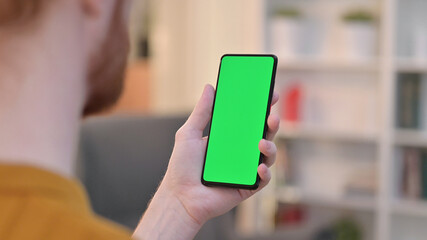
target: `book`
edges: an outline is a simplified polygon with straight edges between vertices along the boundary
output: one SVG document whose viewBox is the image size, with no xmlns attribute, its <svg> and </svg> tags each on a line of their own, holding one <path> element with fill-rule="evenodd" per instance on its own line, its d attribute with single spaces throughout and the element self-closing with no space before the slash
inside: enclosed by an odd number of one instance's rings
<svg viewBox="0 0 427 240">
<path fill-rule="evenodd" d="M 281 228 L 293 226 L 297 226 L 302 224 L 307 220 L 306 215 L 307 207 L 300 204 L 279 204 L 277 208 L 277 210 L 275 218 L 275 223 L 277 228 Z"/>
<path fill-rule="evenodd" d="M 421 97 L 421 75 L 416 73 L 403 73 L 398 75 L 397 98 L 397 109 L 396 113 L 397 123 L 397 127 L 402 128 L 408 128 L 415 129 L 420 128 L 420 121 L 421 111 L 420 107 Z"/>
<path fill-rule="evenodd" d="M 425 150 L 422 155 L 421 166 L 421 177 L 422 193 L 422 197 L 423 199 L 427 199 L 427 153 Z"/>
<path fill-rule="evenodd" d="M 410 199 L 415 200 L 420 198 L 422 194 L 422 176 L 426 174 L 422 174 L 421 162 L 421 158 L 422 152 L 418 149 L 404 149 L 403 160 L 403 185 L 402 187 L 403 197 Z"/>
</svg>

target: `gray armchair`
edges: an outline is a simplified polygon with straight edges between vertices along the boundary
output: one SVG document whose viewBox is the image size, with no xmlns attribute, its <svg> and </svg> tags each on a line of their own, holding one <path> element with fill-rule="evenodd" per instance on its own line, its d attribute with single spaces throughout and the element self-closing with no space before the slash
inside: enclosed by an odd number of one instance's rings
<svg viewBox="0 0 427 240">
<path fill-rule="evenodd" d="M 89 119 L 83 124 L 81 137 L 80 152 L 80 161 L 78 167 L 79 173 L 90 197 L 94 211 L 100 215 L 133 229 L 137 224 L 166 170 L 170 155 L 173 148 L 175 132 L 185 121 L 188 116 L 179 116 L 175 117 L 101 117 Z M 233 230 L 232 214 L 231 213 L 216 219 L 212 220 L 205 225 L 196 238 L 206 240 L 225 240 L 231 238 Z"/>
</svg>

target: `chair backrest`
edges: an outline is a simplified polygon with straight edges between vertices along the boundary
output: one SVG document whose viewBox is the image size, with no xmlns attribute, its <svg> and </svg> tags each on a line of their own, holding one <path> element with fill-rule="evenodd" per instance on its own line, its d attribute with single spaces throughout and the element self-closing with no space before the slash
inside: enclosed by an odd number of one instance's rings
<svg viewBox="0 0 427 240">
<path fill-rule="evenodd" d="M 129 227 L 135 227 L 166 170 L 173 147 L 175 133 L 185 121 L 188 116 L 163 117 L 101 117 L 89 119 L 83 124 L 81 137 L 80 152 L 80 165 L 82 180 L 86 187 L 95 212 Z"/>
<path fill-rule="evenodd" d="M 166 170 L 174 143 L 175 133 L 183 124 L 188 116 L 166 116 L 156 117 L 148 116 L 144 117 L 99 117 L 86 120 L 82 127 L 78 166 L 78 173 L 87 189 L 94 211 L 98 214 L 133 229 L 138 223 L 149 201 L 155 192 Z M 194 239 L 199 240 L 222 240 L 237 239 L 233 234 L 233 225 L 232 214 L 230 213 L 207 222 L 202 228 Z"/>
</svg>

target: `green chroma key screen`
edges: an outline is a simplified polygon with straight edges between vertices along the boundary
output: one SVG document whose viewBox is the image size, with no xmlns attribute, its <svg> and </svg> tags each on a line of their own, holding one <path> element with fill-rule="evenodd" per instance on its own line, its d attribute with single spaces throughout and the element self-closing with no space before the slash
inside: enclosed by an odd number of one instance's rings
<svg viewBox="0 0 427 240">
<path fill-rule="evenodd" d="M 275 55 L 224 55 L 221 60 L 214 105 L 202 179 L 206 185 L 226 185 L 237 187 L 256 188 L 258 184 L 258 176 L 257 171 L 261 155 L 258 147 L 259 141 L 263 138 L 272 90 L 274 86 L 274 78 L 277 61 Z"/>
</svg>

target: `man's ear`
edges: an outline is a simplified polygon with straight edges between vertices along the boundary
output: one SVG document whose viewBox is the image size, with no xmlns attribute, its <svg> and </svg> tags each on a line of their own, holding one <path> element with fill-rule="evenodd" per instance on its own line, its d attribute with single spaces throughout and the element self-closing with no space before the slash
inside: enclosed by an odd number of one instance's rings
<svg viewBox="0 0 427 240">
<path fill-rule="evenodd" d="M 101 6 L 103 1 L 101 0 L 81 0 L 83 9 L 85 14 L 86 14 L 90 17 L 97 17 L 100 15 L 102 6 Z"/>
</svg>

